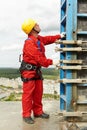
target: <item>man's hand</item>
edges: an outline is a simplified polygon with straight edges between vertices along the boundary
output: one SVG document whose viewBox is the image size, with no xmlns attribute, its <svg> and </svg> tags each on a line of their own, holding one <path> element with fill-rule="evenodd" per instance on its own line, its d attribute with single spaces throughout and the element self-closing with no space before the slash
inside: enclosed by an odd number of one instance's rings
<svg viewBox="0 0 87 130">
<path fill-rule="evenodd" d="M 60 62 L 58 61 L 60 60 L 55 59 L 54 61 L 53 59 L 53 64 L 54 66 L 58 66 Z"/>
<path fill-rule="evenodd" d="M 59 35 L 61 35 L 61 38 L 66 38 L 66 34 L 67 33 L 63 32 Z"/>
</svg>

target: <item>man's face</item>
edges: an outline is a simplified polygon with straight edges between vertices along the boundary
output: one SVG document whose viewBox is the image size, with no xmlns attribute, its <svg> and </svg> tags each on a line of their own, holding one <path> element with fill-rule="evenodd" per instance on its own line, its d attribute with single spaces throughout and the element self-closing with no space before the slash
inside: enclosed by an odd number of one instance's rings
<svg viewBox="0 0 87 130">
<path fill-rule="evenodd" d="M 35 30 L 39 33 L 41 30 L 38 24 L 36 23 L 34 27 L 34 31 Z"/>
</svg>

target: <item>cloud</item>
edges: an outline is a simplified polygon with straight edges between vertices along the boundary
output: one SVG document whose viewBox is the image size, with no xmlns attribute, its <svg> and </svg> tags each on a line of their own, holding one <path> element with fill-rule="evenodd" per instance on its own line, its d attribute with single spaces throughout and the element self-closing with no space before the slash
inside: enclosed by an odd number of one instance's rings
<svg viewBox="0 0 87 130">
<path fill-rule="evenodd" d="M 0 49 L 1 51 L 5 51 L 10 50 L 8 51 L 12 50 L 10 51 L 15 50 L 17 50 L 23 48 L 18 44 L 15 44 L 7 46 L 2 46 Z"/>
<path fill-rule="evenodd" d="M 60 22 L 59 18 L 60 14 L 59 15 L 60 6 L 59 8 L 60 2 L 60 0 L 56 1 L 57 0 L 39 0 L 41 1 L 35 0 L 10 0 L 8 1 L 4 0 L 0 2 L 0 51 L 2 51 L 5 58 L 5 52 L 12 60 L 11 56 L 15 57 L 13 58 L 15 59 L 16 55 L 17 54 L 13 55 L 12 52 L 12 51 L 16 51 L 18 53 L 22 51 L 22 48 L 24 41 L 27 37 L 22 31 L 21 29 L 21 25 L 23 21 L 27 18 L 33 18 L 40 24 L 42 31 L 40 34 L 43 35 L 47 35 L 54 34 L 58 33 L 60 28 L 59 27 Z M 8 64 L 7 61 L 3 61 L 3 57 L 0 57 L 2 64 L 5 64 L 5 66 Z M 49 55 L 50 51 L 47 50 L 46 54 Z M 14 61 L 15 63 L 16 61 L 14 59 Z M 0 65 L 1 67 L 1 64 Z"/>
</svg>

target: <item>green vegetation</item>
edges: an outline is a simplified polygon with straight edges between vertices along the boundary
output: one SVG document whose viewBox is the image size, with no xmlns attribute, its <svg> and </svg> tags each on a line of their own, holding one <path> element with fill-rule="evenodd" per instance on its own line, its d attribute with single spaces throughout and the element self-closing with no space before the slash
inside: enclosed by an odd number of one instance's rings
<svg viewBox="0 0 87 130">
<path fill-rule="evenodd" d="M 10 78 L 10 79 L 14 78 L 14 79 L 21 76 L 20 75 L 19 69 L 15 68 L 0 68 L 0 77 Z M 13 88 L 9 87 L 10 86 L 7 87 L 0 85 L 0 89 L 4 90 L 2 91 L 7 91 L 6 88 L 10 89 L 9 90 L 13 89 L 12 93 L 7 97 L 5 97 L 1 99 L 0 100 L 1 101 L 21 101 L 22 95 L 22 93 L 18 92 L 20 93 L 16 93 Z M 59 75 L 59 71 L 54 68 L 42 68 L 42 72 L 44 80 L 45 79 L 50 79 L 54 80 L 58 79 Z M 55 91 L 54 94 L 43 94 L 43 98 L 48 99 L 59 99 L 59 96 Z"/>
<path fill-rule="evenodd" d="M 43 94 L 43 98 L 48 99 L 59 99 L 59 95 L 55 94 Z"/>
<path fill-rule="evenodd" d="M 43 68 L 42 71 L 44 79 L 49 79 L 54 80 L 58 79 L 59 75 L 59 70 L 58 70 L 54 68 Z"/>
<path fill-rule="evenodd" d="M 21 101 L 22 97 L 22 93 L 16 93 L 14 92 L 12 93 L 7 97 L 0 99 L 0 101 Z M 43 99 L 51 99 L 58 100 L 59 99 L 59 95 L 55 94 L 43 94 Z"/>
<path fill-rule="evenodd" d="M 9 89 L 14 89 L 10 86 L 6 86 L 0 85 L 0 89 L 4 90 L 8 88 Z"/>
<path fill-rule="evenodd" d="M 11 78 L 9 79 L 20 77 L 19 69 L 13 68 L 0 68 L 0 77 Z"/>
<path fill-rule="evenodd" d="M 0 77 L 11 78 L 9 79 L 20 77 L 20 74 L 19 69 L 15 68 L 0 68 Z M 42 71 L 44 79 L 51 79 L 56 80 L 57 79 L 59 75 L 59 71 L 54 68 L 42 68 Z"/>
<path fill-rule="evenodd" d="M 8 97 L 2 98 L 1 97 L 0 101 L 21 101 L 22 93 L 18 93 L 12 92 L 14 93 L 11 93 Z"/>
</svg>

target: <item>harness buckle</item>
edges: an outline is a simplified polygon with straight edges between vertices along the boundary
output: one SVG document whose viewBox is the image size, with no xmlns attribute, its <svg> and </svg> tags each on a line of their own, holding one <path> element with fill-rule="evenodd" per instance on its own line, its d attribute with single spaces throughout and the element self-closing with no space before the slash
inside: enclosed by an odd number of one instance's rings
<svg viewBox="0 0 87 130">
<path fill-rule="evenodd" d="M 37 68 L 37 66 L 33 66 L 33 70 L 36 70 Z"/>
<path fill-rule="evenodd" d="M 37 70 L 38 67 L 34 65 L 26 63 L 27 62 L 22 61 L 21 65 L 19 69 L 20 71 L 27 70 Z"/>
<path fill-rule="evenodd" d="M 26 64 L 25 67 L 28 71 L 29 70 L 33 69 L 32 65 L 30 64 Z"/>
</svg>

